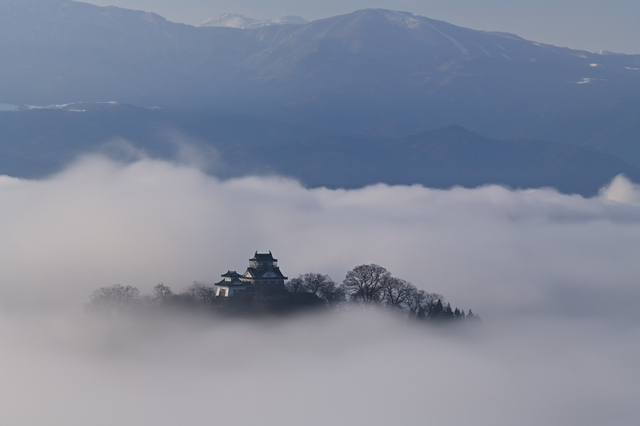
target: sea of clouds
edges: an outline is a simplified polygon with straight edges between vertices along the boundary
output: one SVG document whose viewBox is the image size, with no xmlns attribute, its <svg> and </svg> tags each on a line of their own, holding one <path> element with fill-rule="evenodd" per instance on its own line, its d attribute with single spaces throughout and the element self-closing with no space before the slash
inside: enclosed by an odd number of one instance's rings
<svg viewBox="0 0 640 426">
<path fill-rule="evenodd" d="M 593 198 L 561 194 L 551 189 L 513 190 L 497 186 L 437 190 L 416 186 L 373 186 L 356 190 L 306 189 L 291 179 L 256 177 L 222 181 L 189 167 L 145 158 L 128 164 L 90 156 L 50 179 L 31 181 L 0 176 L 0 378 L 0 411 L 4 424 L 37 425 L 210 425 L 317 425 L 464 424 L 487 425 L 633 425 L 640 416 L 636 400 L 640 353 L 640 188 L 620 176 Z M 345 310 L 332 314 L 253 322 L 174 318 L 101 321 L 84 315 L 83 306 L 94 289 L 115 284 L 134 285 L 147 294 L 160 281 L 179 292 L 194 281 L 213 283 L 230 268 L 242 272 L 255 251 L 272 251 L 286 276 L 319 271 L 341 282 L 347 271 L 360 264 L 376 263 L 425 290 L 442 294 L 453 305 L 481 314 L 483 326 L 460 330 L 434 329 L 369 310 Z"/>
</svg>

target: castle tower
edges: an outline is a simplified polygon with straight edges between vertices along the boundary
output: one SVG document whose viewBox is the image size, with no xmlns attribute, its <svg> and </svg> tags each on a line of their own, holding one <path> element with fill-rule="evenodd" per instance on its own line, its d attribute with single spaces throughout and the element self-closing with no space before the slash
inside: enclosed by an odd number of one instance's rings
<svg viewBox="0 0 640 426">
<path fill-rule="evenodd" d="M 243 276 L 234 271 L 229 271 L 222 275 L 223 280 L 215 284 L 217 288 L 216 292 L 216 296 L 221 297 L 232 297 L 240 293 L 249 292 L 256 292 L 261 294 L 274 295 L 286 292 L 284 283 L 288 278 L 282 274 L 277 264 L 277 259 L 274 258 L 271 252 L 267 253 L 259 253 L 256 251 L 253 258 L 249 259 L 249 266 Z"/>
<path fill-rule="evenodd" d="M 277 260 L 272 255 L 271 251 L 268 253 L 259 253 L 256 251 L 253 258 L 249 259 L 250 263 L 242 278 L 242 280 L 253 285 L 257 289 L 284 289 L 284 283 L 287 279 L 280 270 L 277 264 Z"/>
</svg>

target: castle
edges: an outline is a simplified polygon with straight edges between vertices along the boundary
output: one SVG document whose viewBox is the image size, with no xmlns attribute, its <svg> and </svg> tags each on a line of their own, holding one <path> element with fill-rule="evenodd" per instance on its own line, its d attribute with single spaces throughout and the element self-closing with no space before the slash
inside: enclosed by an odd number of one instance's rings
<svg viewBox="0 0 640 426">
<path fill-rule="evenodd" d="M 284 276 L 277 265 L 277 259 L 274 258 L 271 252 L 267 253 L 259 253 L 256 251 L 253 258 L 249 259 L 249 266 L 243 276 L 234 270 L 230 270 L 226 273 L 222 275 L 223 279 L 216 284 L 216 297 L 234 297 L 242 294 L 255 293 L 268 293 L 273 294 L 286 292 L 284 283 L 288 278 Z"/>
</svg>

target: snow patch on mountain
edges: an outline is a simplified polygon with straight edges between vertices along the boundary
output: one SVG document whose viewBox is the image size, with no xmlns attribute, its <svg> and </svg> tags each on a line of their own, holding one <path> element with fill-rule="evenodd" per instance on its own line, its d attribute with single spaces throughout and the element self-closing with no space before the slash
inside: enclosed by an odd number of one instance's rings
<svg viewBox="0 0 640 426">
<path fill-rule="evenodd" d="M 624 56 L 624 54 L 613 52 L 605 50 L 602 50 L 594 53 L 604 56 L 612 56 L 617 55 Z"/>
<path fill-rule="evenodd" d="M 475 44 L 483 53 L 489 57 L 494 58 L 494 56 L 481 46 L 477 44 Z"/>
<path fill-rule="evenodd" d="M 42 105 L 27 105 L 19 106 L 7 105 L 16 110 L 62 110 L 72 112 L 87 112 L 88 108 L 90 109 L 100 105 L 117 105 L 119 102 L 111 101 L 104 101 L 102 102 L 94 102 L 90 103 L 78 102 L 74 102 L 62 104 Z M 2 106 L 7 104 L 0 104 L 0 110 L 2 110 Z"/>
<path fill-rule="evenodd" d="M 384 15 L 384 17 L 390 21 L 406 27 L 412 29 L 419 27 L 421 21 L 415 18 L 413 14 L 406 12 L 392 11 L 380 10 Z"/>
<path fill-rule="evenodd" d="M 588 84 L 593 83 L 597 81 L 607 81 L 607 79 L 597 78 L 589 78 L 585 77 L 580 81 L 574 82 L 574 84 Z"/>
<path fill-rule="evenodd" d="M 226 13 L 216 17 L 211 18 L 198 25 L 200 27 L 224 27 L 244 29 L 252 29 L 274 25 L 304 25 L 310 22 L 300 17 L 288 15 L 271 20 L 257 20 L 252 18 L 248 18 L 237 14 L 230 14 Z"/>
<path fill-rule="evenodd" d="M 241 15 L 233 14 L 226 14 L 226 13 L 219 16 L 210 18 L 198 25 L 200 27 L 221 27 L 240 28 L 244 28 L 258 21 L 251 18 L 247 18 Z"/>
<path fill-rule="evenodd" d="M 418 27 L 420 23 L 421 22 L 414 18 L 408 18 L 406 22 L 408 27 L 413 29 Z"/>
<path fill-rule="evenodd" d="M 504 38 L 514 40 L 521 41 L 525 40 L 515 34 L 505 32 L 501 32 L 492 31 L 490 34 Z"/>
<path fill-rule="evenodd" d="M 454 38 L 450 36 L 434 26 L 434 25 L 428 22 L 427 23 L 431 28 L 445 37 L 453 44 L 458 48 L 463 55 L 468 56 L 471 54 L 469 52 L 464 45 Z"/>
<path fill-rule="evenodd" d="M 301 17 L 297 16 L 289 15 L 285 15 L 287 16 L 280 17 L 270 21 L 272 24 L 283 25 L 305 25 L 309 23 L 310 22 Z"/>
</svg>

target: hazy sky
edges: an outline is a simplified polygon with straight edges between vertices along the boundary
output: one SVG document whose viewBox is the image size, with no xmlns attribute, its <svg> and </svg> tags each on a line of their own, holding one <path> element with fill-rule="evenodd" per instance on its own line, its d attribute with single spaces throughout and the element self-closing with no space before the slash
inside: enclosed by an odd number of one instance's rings
<svg viewBox="0 0 640 426">
<path fill-rule="evenodd" d="M 591 200 L 544 190 L 514 191 L 495 186 L 472 189 L 435 190 L 418 186 L 376 186 L 355 190 L 306 189 L 290 179 L 252 177 L 223 182 L 189 167 L 145 159 L 125 165 L 94 156 L 47 180 L 29 181 L 0 176 L 0 372 L 0 407 L 4 423 L 29 426 L 110 425 L 311 425 L 471 424 L 480 426 L 545 425 L 635 425 L 640 414 L 637 401 L 640 349 L 640 262 L 640 188 L 621 177 Z M 279 322 L 202 320 L 182 318 L 122 319 L 104 323 L 82 315 L 82 305 L 96 288 L 117 283 L 137 286 L 146 294 L 160 281 L 179 291 L 195 280 L 213 283 L 228 269 L 243 270 L 255 250 L 273 250 L 283 272 L 291 277 L 310 271 L 326 273 L 341 282 L 347 270 L 361 263 L 377 263 L 426 290 L 442 293 L 453 305 L 473 309 L 485 319 L 483 328 L 439 333 L 369 311 L 350 310 L 323 317 L 289 318 Z"/>
<path fill-rule="evenodd" d="M 640 14 L 640 3 L 636 0 L 611 0 L 607 2 L 599 0 L 489 0 L 482 1 L 458 0 L 328 0 L 320 2 L 305 0 L 155 0 L 91 0 L 87 2 L 102 5 L 113 5 L 156 12 L 170 20 L 193 24 L 197 24 L 210 17 L 225 13 L 236 13 L 255 18 L 274 18 L 284 15 L 296 15 L 312 20 L 345 13 L 364 8 L 382 8 L 407 11 L 420 15 L 476 29 L 512 32 L 530 40 L 592 51 L 607 50 L 629 53 L 640 54 L 640 28 L 637 24 Z"/>
</svg>

